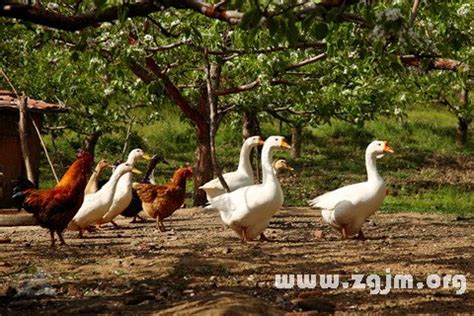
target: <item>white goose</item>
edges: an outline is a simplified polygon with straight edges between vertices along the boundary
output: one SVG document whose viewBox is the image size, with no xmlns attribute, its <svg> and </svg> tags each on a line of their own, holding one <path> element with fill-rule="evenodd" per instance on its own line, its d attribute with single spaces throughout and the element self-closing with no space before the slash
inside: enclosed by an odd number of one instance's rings
<svg viewBox="0 0 474 316">
<path fill-rule="evenodd" d="M 117 185 L 124 174 L 131 172 L 140 173 L 139 171 L 133 168 L 133 166 L 127 163 L 122 163 L 115 170 L 107 183 L 99 190 L 97 192 L 85 195 L 83 203 L 77 213 L 68 225 L 68 229 L 78 231 L 81 238 L 84 229 L 88 229 L 89 225 L 93 224 L 104 216 L 112 204 Z"/>
<path fill-rule="evenodd" d="M 231 192 L 239 188 L 251 185 L 255 183 L 252 167 L 250 161 L 250 155 L 251 149 L 264 143 L 263 139 L 259 136 L 254 136 L 246 139 L 242 146 L 240 153 L 239 164 L 236 171 L 227 173 L 222 175 L 228 186 Z M 212 198 L 225 193 L 225 190 L 222 186 L 218 178 L 216 178 L 199 187 L 201 189 L 205 191 L 207 196 L 208 202 Z"/>
<path fill-rule="evenodd" d="M 279 148 L 291 149 L 283 136 L 271 136 L 265 142 L 263 147 L 261 160 L 263 180 L 262 184 L 257 184 L 240 188 L 232 192 L 223 194 L 210 199 L 210 203 L 212 207 L 219 210 L 222 221 L 236 232 L 240 236 L 243 243 L 253 239 L 260 235 L 262 239 L 265 239 L 263 232 L 267 227 L 272 217 L 278 210 L 282 206 L 284 198 L 279 182 L 272 168 L 272 154 L 274 149 Z"/>
<path fill-rule="evenodd" d="M 96 223 L 101 224 L 111 222 L 117 227 L 113 220 L 116 216 L 120 215 L 130 203 L 132 199 L 132 173 L 125 173 L 120 179 L 116 187 L 114 196 L 113 201 L 108 212 Z M 142 149 L 133 149 L 129 154 L 126 163 L 132 166 L 135 164 L 138 159 L 142 158 L 150 160 L 150 157 L 144 153 Z"/>
<path fill-rule="evenodd" d="M 386 194 L 386 187 L 383 179 L 379 174 L 376 167 L 376 159 L 383 157 L 385 153 L 394 153 L 386 141 L 374 141 L 367 146 L 365 157 L 368 181 L 346 186 L 333 191 L 328 192 L 315 198 L 308 202 L 311 206 L 322 210 L 321 214 L 324 221 L 340 232 L 343 239 L 358 234 L 358 238 L 363 239 L 362 225 L 369 216 L 376 212 L 383 202 Z"/>
</svg>

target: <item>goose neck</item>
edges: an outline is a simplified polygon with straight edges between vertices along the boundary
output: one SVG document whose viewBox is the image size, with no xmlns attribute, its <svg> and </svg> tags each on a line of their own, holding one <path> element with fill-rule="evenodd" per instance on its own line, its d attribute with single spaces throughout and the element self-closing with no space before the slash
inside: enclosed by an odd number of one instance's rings
<svg viewBox="0 0 474 316">
<path fill-rule="evenodd" d="M 272 158 L 273 152 L 272 148 L 268 147 L 264 147 L 262 151 L 261 161 L 262 169 L 262 183 L 265 184 L 270 182 L 274 182 L 276 179 L 275 173 L 273 172 L 272 163 Z"/>
<path fill-rule="evenodd" d="M 245 144 L 244 144 L 240 152 L 239 163 L 238 168 L 237 170 L 246 174 L 251 177 L 253 177 L 253 172 L 252 167 L 250 161 L 250 157 L 251 147 Z"/>
<path fill-rule="evenodd" d="M 382 180 L 382 179 L 379 174 L 376 165 L 376 156 L 375 154 L 370 152 L 366 152 L 366 158 L 365 156 L 366 164 L 366 168 L 367 172 L 368 182 L 378 181 Z"/>
</svg>

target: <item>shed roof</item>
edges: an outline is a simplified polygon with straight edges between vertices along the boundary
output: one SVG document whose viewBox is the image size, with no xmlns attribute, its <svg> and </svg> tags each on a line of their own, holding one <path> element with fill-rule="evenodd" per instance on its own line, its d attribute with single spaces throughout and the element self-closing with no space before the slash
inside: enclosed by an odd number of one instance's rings
<svg viewBox="0 0 474 316">
<path fill-rule="evenodd" d="M 44 101 L 35 100 L 28 97 L 27 105 L 29 110 L 33 112 L 49 112 L 66 111 L 65 105 L 59 104 L 48 103 Z M 15 93 L 7 90 L 0 90 L 0 110 L 14 110 L 14 111 L 18 110 L 18 99 Z"/>
</svg>

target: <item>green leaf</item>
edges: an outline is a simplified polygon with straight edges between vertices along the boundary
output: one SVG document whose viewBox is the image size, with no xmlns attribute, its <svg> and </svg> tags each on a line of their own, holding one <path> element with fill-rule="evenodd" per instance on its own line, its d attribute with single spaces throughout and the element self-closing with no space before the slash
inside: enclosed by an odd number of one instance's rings
<svg viewBox="0 0 474 316">
<path fill-rule="evenodd" d="M 320 40 L 324 39 L 327 35 L 329 31 L 328 25 L 326 23 L 322 22 L 318 23 L 315 23 L 312 28 L 312 32 L 316 39 Z"/>
</svg>

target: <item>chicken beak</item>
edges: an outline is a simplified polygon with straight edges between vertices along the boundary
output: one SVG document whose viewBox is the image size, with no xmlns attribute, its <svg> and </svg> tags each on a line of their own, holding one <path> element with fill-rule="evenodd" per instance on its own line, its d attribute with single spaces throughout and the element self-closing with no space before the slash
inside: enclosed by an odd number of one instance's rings
<svg viewBox="0 0 474 316">
<path fill-rule="evenodd" d="M 147 154 L 145 154 L 141 157 L 146 160 L 151 160 L 151 157 Z"/>
<path fill-rule="evenodd" d="M 387 142 L 385 142 L 384 145 L 383 151 L 386 152 L 390 153 L 394 153 L 394 150 L 389 146 Z"/>
<path fill-rule="evenodd" d="M 291 146 L 287 143 L 286 139 L 283 138 L 280 145 L 281 147 L 287 149 L 291 149 Z"/>
<path fill-rule="evenodd" d="M 133 168 L 131 172 L 137 174 L 141 174 L 143 173 L 139 170 L 135 168 Z"/>
</svg>

